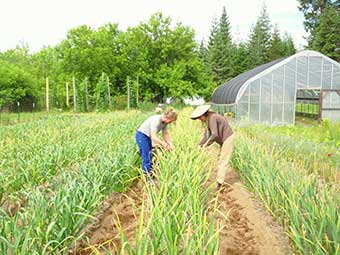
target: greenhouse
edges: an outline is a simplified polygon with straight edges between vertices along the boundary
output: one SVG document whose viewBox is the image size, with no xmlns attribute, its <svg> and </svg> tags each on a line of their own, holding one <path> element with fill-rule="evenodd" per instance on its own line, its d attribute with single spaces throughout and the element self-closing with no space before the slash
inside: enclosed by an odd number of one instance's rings
<svg viewBox="0 0 340 255">
<path fill-rule="evenodd" d="M 211 102 L 215 110 L 222 112 L 233 112 L 238 119 L 252 122 L 265 123 L 273 125 L 294 124 L 297 106 L 301 106 L 301 102 L 306 105 L 310 105 L 312 101 L 316 105 L 313 110 L 319 120 L 327 118 L 333 121 L 340 121 L 340 64 L 326 56 L 316 51 L 305 50 L 288 57 L 275 60 L 243 73 L 226 83 L 216 88 L 212 95 Z"/>
</svg>

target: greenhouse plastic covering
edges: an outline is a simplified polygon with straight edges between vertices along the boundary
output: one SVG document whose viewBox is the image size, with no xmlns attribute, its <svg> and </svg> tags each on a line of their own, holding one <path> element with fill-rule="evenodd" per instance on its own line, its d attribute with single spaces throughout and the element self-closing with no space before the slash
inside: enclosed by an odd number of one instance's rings
<svg viewBox="0 0 340 255">
<path fill-rule="evenodd" d="M 238 119 L 254 122 L 265 122 L 273 125 L 288 124 L 293 124 L 295 121 L 295 109 L 297 90 L 340 89 L 340 64 L 318 52 L 312 51 L 302 51 L 287 58 L 277 60 L 255 68 L 238 76 L 226 84 L 222 85 L 215 90 L 212 96 L 212 103 L 217 107 L 227 107 L 232 108 Z M 323 108 L 340 108 L 340 97 L 338 93 L 334 92 L 330 92 L 325 96 Z M 323 118 L 328 118 L 334 121 L 340 121 L 340 111 L 333 110 L 323 112 Z"/>
</svg>

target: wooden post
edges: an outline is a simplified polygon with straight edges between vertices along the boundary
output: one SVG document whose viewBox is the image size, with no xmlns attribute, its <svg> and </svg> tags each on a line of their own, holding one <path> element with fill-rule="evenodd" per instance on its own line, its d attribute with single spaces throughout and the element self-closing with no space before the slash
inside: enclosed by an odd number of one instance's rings
<svg viewBox="0 0 340 255">
<path fill-rule="evenodd" d="M 69 108 L 69 91 L 68 82 L 66 82 L 66 107 Z"/>
<path fill-rule="evenodd" d="M 74 108 L 74 112 L 78 111 L 77 110 L 76 95 L 76 87 L 75 78 L 73 75 L 73 98 Z"/>
<path fill-rule="evenodd" d="M 46 79 L 46 111 L 49 112 L 49 81 L 47 76 Z"/>
<path fill-rule="evenodd" d="M 85 93 L 86 107 L 86 111 L 89 111 L 89 107 L 88 92 L 88 81 L 86 76 L 85 81 Z"/>
<path fill-rule="evenodd" d="M 131 78 L 127 77 L 127 109 L 130 110 L 130 79 Z"/>
<path fill-rule="evenodd" d="M 137 76 L 136 89 L 136 106 L 138 107 L 139 100 L 138 102 L 139 98 L 138 100 L 139 94 L 139 90 L 138 92 L 139 86 L 139 76 Z"/>
<path fill-rule="evenodd" d="M 110 111 L 112 108 L 111 95 L 110 91 L 110 87 L 109 78 L 107 74 L 107 85 L 108 93 L 109 107 Z"/>
</svg>

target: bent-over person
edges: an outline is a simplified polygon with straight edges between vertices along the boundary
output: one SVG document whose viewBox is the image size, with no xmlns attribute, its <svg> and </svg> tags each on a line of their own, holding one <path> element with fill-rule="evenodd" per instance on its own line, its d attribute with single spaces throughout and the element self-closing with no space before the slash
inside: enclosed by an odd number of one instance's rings
<svg viewBox="0 0 340 255">
<path fill-rule="evenodd" d="M 140 155 L 142 158 L 142 169 L 144 174 L 152 176 L 153 175 L 152 168 L 152 147 L 160 146 L 167 150 L 171 150 L 174 149 L 170 136 L 167 130 L 167 125 L 177 120 L 177 113 L 170 108 L 161 115 L 154 115 L 145 120 L 138 129 L 136 133 L 136 142 L 138 146 Z M 157 135 L 157 133 L 162 130 L 163 139 L 159 138 Z"/>
<path fill-rule="evenodd" d="M 203 148 L 209 146 L 214 142 L 218 143 L 221 147 L 220 153 L 218 161 L 217 180 L 216 188 L 219 189 L 224 182 L 227 171 L 228 170 L 229 160 L 230 159 L 235 141 L 235 136 L 226 118 L 220 114 L 210 111 L 210 105 L 204 105 L 196 107 L 190 118 L 194 120 L 198 119 L 207 125 L 204 135 L 202 139 L 198 145 Z"/>
</svg>

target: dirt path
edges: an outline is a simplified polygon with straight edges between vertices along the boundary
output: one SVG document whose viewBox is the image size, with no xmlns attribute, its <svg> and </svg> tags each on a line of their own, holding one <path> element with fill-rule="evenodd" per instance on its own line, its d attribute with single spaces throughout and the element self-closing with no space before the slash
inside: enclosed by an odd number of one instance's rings
<svg viewBox="0 0 340 255">
<path fill-rule="evenodd" d="M 242 183 L 238 174 L 230 168 L 227 173 L 224 186 L 217 193 L 213 194 L 218 202 L 218 211 L 215 216 L 221 227 L 219 249 L 220 247 L 220 254 L 233 255 L 284 255 L 293 254 L 288 237 L 285 235 L 284 230 L 280 225 L 276 223 L 268 212 L 263 206 L 245 187 Z M 208 151 L 209 155 L 217 162 L 219 150 L 217 146 L 211 146 Z M 208 183 L 215 182 L 217 170 L 215 168 Z"/>
<path fill-rule="evenodd" d="M 218 202 L 218 211 L 215 218 L 218 220 L 222 229 L 220 233 L 220 254 L 237 255 L 248 255 L 252 254 L 265 255 L 270 255 L 275 254 L 280 255 L 293 254 L 290 247 L 288 238 L 284 233 L 283 228 L 278 225 L 258 201 L 248 192 L 240 181 L 239 177 L 232 169 L 227 175 L 226 180 L 228 184 L 218 192 L 217 196 Z"/>
<path fill-rule="evenodd" d="M 239 177 L 234 171 L 230 170 L 227 175 L 226 179 L 227 185 L 218 192 L 212 194 L 212 201 L 217 199 L 218 211 L 215 217 L 221 229 L 220 234 L 220 254 L 235 255 L 284 255 L 293 254 L 288 239 L 283 230 L 279 225 L 274 222 L 272 218 L 259 202 L 246 190 Z M 135 241 L 134 239 L 141 211 L 142 200 L 147 196 L 142 191 L 143 184 L 139 183 L 124 193 L 113 193 L 101 208 L 100 213 L 96 216 L 97 221 L 86 229 L 88 240 L 83 240 L 70 254 L 84 255 L 97 254 L 104 254 L 103 246 L 115 255 L 115 250 L 121 246 L 119 232 L 116 222 L 119 221 L 128 241 L 133 245 Z M 215 180 L 215 170 L 210 182 Z M 212 152 L 217 158 L 216 150 Z"/>
<path fill-rule="evenodd" d="M 77 243 L 77 245 L 69 254 L 83 255 L 98 254 L 105 254 L 105 250 L 107 250 L 114 254 L 121 248 L 121 237 L 119 229 L 123 230 L 128 242 L 133 245 L 135 241 L 135 237 L 136 229 L 139 223 L 139 219 L 141 211 L 142 202 L 146 195 L 142 190 L 143 185 L 140 180 L 124 193 L 119 193 L 115 192 L 111 194 L 109 198 L 104 202 L 94 220 L 84 231 L 86 238 Z"/>
</svg>

